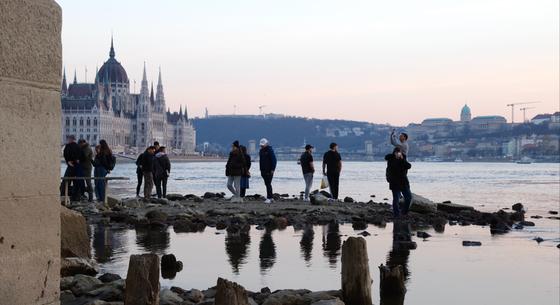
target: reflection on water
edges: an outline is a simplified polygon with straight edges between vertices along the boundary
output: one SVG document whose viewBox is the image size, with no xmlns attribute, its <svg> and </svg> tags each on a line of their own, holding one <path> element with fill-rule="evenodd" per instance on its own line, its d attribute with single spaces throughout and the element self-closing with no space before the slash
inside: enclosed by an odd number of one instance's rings
<svg viewBox="0 0 560 305">
<path fill-rule="evenodd" d="M 314 229 L 312 225 L 305 225 L 301 239 L 300 244 L 300 248 L 302 255 L 302 256 L 308 265 L 312 258 L 313 245 L 314 233 Z"/>
<path fill-rule="evenodd" d="M 225 249 L 228 256 L 228 260 L 231 265 L 234 274 L 239 274 L 240 270 L 240 266 L 244 265 L 246 263 L 246 259 L 250 243 L 250 236 L 247 232 L 230 233 L 228 232 L 225 239 Z"/>
<path fill-rule="evenodd" d="M 325 257 L 327 257 L 331 268 L 336 268 L 337 266 L 338 258 L 340 254 L 341 245 L 342 243 L 340 234 L 340 230 L 338 222 L 330 222 L 327 226 L 323 227 L 323 250 Z"/>
<path fill-rule="evenodd" d="M 265 273 L 268 269 L 272 268 L 275 263 L 276 259 L 276 246 L 273 240 L 272 235 L 272 231 L 267 228 L 261 238 L 259 246 L 259 251 L 260 267 L 261 273 Z"/>
<path fill-rule="evenodd" d="M 93 240 L 92 245 L 95 253 L 94 258 L 99 263 L 103 263 L 110 262 L 115 252 L 126 248 L 126 241 L 124 236 L 126 233 L 126 229 L 117 229 L 102 225 L 93 226 Z"/>
<path fill-rule="evenodd" d="M 406 222 L 396 221 L 393 224 L 392 247 L 387 256 L 386 266 L 390 268 L 398 266 L 401 266 L 404 274 L 405 279 L 404 280 L 406 284 L 410 278 L 410 272 L 408 267 L 412 238 L 410 224 Z M 401 294 L 385 294 L 380 291 L 380 305 L 403 305 L 406 292 Z"/>
<path fill-rule="evenodd" d="M 147 251 L 153 253 L 160 255 L 165 254 L 170 245 L 170 236 L 169 232 L 167 228 L 153 228 L 148 227 L 144 228 L 136 228 L 136 243 Z"/>
</svg>

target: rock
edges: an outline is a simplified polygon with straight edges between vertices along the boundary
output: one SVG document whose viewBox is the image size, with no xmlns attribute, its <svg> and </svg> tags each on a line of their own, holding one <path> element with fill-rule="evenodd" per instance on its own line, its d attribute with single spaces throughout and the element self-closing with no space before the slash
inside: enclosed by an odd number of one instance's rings
<svg viewBox="0 0 560 305">
<path fill-rule="evenodd" d="M 336 291 L 325 291 L 311 292 L 302 296 L 305 298 L 306 303 L 312 304 L 321 301 L 338 299 L 337 298 L 342 298 L 340 290 Z"/>
<path fill-rule="evenodd" d="M 312 205 L 327 205 L 328 203 L 328 199 L 330 199 L 322 194 L 318 193 L 310 196 L 310 201 Z"/>
<path fill-rule="evenodd" d="M 99 280 L 97 278 L 85 275 L 77 274 L 79 275 L 74 276 L 71 290 L 74 295 L 76 296 L 80 296 L 99 287 L 103 285 L 103 283 Z"/>
<path fill-rule="evenodd" d="M 72 289 L 71 288 L 73 284 L 74 278 L 73 276 L 72 276 L 68 276 L 64 277 L 61 277 L 60 280 L 60 291 Z"/>
<path fill-rule="evenodd" d="M 194 202 L 196 203 L 200 203 L 204 202 L 204 199 L 198 196 L 195 196 L 193 199 Z"/>
<path fill-rule="evenodd" d="M 62 290 L 60 294 L 60 304 L 72 304 L 72 303 L 76 298 L 72 292 L 68 290 Z"/>
<path fill-rule="evenodd" d="M 203 198 L 206 199 L 211 199 L 219 197 L 217 195 L 217 194 L 210 192 L 206 192 L 205 194 L 204 192 Z"/>
<path fill-rule="evenodd" d="M 276 217 L 275 219 L 276 227 L 281 230 L 285 229 L 288 225 L 288 220 L 284 217 Z"/>
<path fill-rule="evenodd" d="M 218 278 L 217 283 L 217 287 L 214 305 L 249 305 L 247 292 L 243 287 L 237 284 L 221 278 Z"/>
<path fill-rule="evenodd" d="M 558 244 L 557 247 L 558 248 L 560 249 L 560 244 Z"/>
<path fill-rule="evenodd" d="M 155 254 L 143 254 L 141 255 L 131 255 L 126 280 L 125 301 L 125 305 L 135 305 L 139 304 L 148 305 L 158 305 L 160 288 L 159 279 L 160 274 L 159 265 L 159 257 Z"/>
<path fill-rule="evenodd" d="M 121 204 L 121 199 L 116 198 L 111 196 L 107 196 L 107 205 L 112 208 L 117 206 Z"/>
<path fill-rule="evenodd" d="M 163 289 L 160 293 L 160 305 L 180 305 L 183 301 L 183 299 L 177 294 L 169 289 Z"/>
<path fill-rule="evenodd" d="M 544 239 L 540 237 L 536 237 L 532 240 L 534 240 L 538 243 L 540 244 L 540 243 L 544 241 Z"/>
<path fill-rule="evenodd" d="M 369 232 L 365 231 L 362 232 L 357 234 L 365 237 L 372 235 L 369 233 Z"/>
<path fill-rule="evenodd" d="M 183 195 L 179 194 L 167 194 L 166 198 L 171 201 L 178 201 L 183 200 L 186 198 Z"/>
<path fill-rule="evenodd" d="M 417 232 L 417 237 L 420 238 L 426 239 L 428 238 L 432 236 L 426 232 L 420 231 Z"/>
<path fill-rule="evenodd" d="M 531 218 L 536 219 L 540 219 L 544 217 L 539 215 L 538 215 L 534 215 L 529 218 Z"/>
<path fill-rule="evenodd" d="M 443 211 L 449 213 L 459 213 L 463 211 L 474 211 L 474 207 L 471 206 L 456 204 L 450 202 L 448 203 L 443 202 L 445 203 L 438 203 L 437 206 L 437 210 L 439 211 Z"/>
<path fill-rule="evenodd" d="M 200 303 L 205 297 L 205 296 L 201 291 L 196 289 L 191 289 L 187 294 L 187 299 L 195 303 Z"/>
<path fill-rule="evenodd" d="M 129 198 L 127 199 L 123 199 L 121 203 L 122 205 L 128 208 L 138 208 L 145 207 L 145 203 L 137 198 Z"/>
<path fill-rule="evenodd" d="M 550 210 L 552 211 L 548 211 L 548 213 L 553 215 L 557 215 L 560 213 L 558 211 Z"/>
<path fill-rule="evenodd" d="M 517 211 L 510 214 L 510 220 L 513 221 L 523 221 L 525 219 L 523 211 L 519 212 L 518 213 Z"/>
<path fill-rule="evenodd" d="M 111 273 L 106 273 L 102 275 L 97 278 L 104 283 L 105 283 L 114 282 L 112 281 L 120 280 L 121 278 L 119 275 Z"/>
<path fill-rule="evenodd" d="M 522 203 L 514 203 L 516 204 L 512 205 L 511 209 L 517 212 L 522 212 L 524 211 L 524 207 Z"/>
<path fill-rule="evenodd" d="M 430 200 L 421 196 L 416 194 L 412 194 L 412 199 L 410 209 L 410 211 L 419 213 L 424 214 L 434 213 L 437 212 L 437 204 Z M 403 200 L 402 198 L 401 201 Z"/>
<path fill-rule="evenodd" d="M 175 269 L 177 261 L 175 255 L 171 254 L 166 254 L 161 257 L 161 269 Z"/>
<path fill-rule="evenodd" d="M 519 224 L 523 226 L 535 226 L 535 223 L 530 221 L 521 221 Z"/>
<path fill-rule="evenodd" d="M 83 258 L 72 257 L 70 258 L 62 258 L 61 261 L 61 271 L 60 269 L 61 276 L 71 276 L 79 274 L 94 276 L 99 272 L 96 265 L 92 260 Z"/>
<path fill-rule="evenodd" d="M 227 228 L 228 227 L 227 223 L 223 221 L 219 221 L 216 225 L 216 230 L 223 230 Z"/>
<path fill-rule="evenodd" d="M 343 203 L 353 203 L 355 202 L 353 198 L 349 197 L 345 197 L 343 201 L 345 202 Z"/>
<path fill-rule="evenodd" d="M 213 287 L 206 290 L 202 291 L 205 299 L 211 299 L 215 298 L 216 292 L 216 287 Z"/>
<path fill-rule="evenodd" d="M 463 241 L 462 244 L 464 246 L 480 246 L 483 244 L 479 241 Z"/>
<path fill-rule="evenodd" d="M 117 301 L 123 301 L 124 297 L 123 295 L 123 291 L 114 287 L 108 285 L 106 286 L 102 286 L 96 289 L 90 291 L 85 294 L 85 295 L 89 297 L 93 297 L 96 299 L 108 302 Z"/>
<path fill-rule="evenodd" d="M 346 304 L 339 299 L 337 298 L 334 299 L 328 300 L 323 300 L 316 302 L 310 304 L 312 305 L 344 305 Z"/>
<path fill-rule="evenodd" d="M 261 288 L 260 292 L 263 294 L 270 294 L 272 293 L 269 287 L 263 287 L 265 288 Z"/>
<path fill-rule="evenodd" d="M 91 251 L 90 242 L 88 234 L 88 229 L 85 218 L 79 213 L 71 210 L 65 207 L 61 206 L 61 212 L 60 216 L 61 226 L 61 257 L 68 257 L 91 258 Z"/>
<path fill-rule="evenodd" d="M 145 216 L 148 220 L 148 224 L 155 226 L 164 226 L 166 223 L 168 216 L 166 213 L 159 210 L 150 210 L 152 211 L 147 212 Z"/>
<path fill-rule="evenodd" d="M 180 219 L 176 221 L 175 221 L 173 225 L 173 228 L 176 233 L 187 233 L 202 232 L 206 228 L 206 224 L 202 222 L 194 222 L 188 219 Z"/>
<path fill-rule="evenodd" d="M 367 229 L 368 225 L 366 221 L 365 220 L 361 218 L 357 218 L 353 217 L 352 222 L 352 228 L 355 230 L 363 230 Z"/>
</svg>

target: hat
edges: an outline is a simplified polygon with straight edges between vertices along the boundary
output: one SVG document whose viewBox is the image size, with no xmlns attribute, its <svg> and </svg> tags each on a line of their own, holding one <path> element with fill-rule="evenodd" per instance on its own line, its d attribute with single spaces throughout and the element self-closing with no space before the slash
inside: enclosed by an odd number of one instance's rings
<svg viewBox="0 0 560 305">
<path fill-rule="evenodd" d="M 308 150 L 313 148 L 315 147 L 309 144 L 308 144 L 305 146 L 305 150 Z"/>
<path fill-rule="evenodd" d="M 237 140 L 233 142 L 232 145 L 237 148 L 239 148 L 240 144 L 239 146 L 239 141 Z"/>
<path fill-rule="evenodd" d="M 260 146 L 264 146 L 268 145 L 269 142 L 268 141 L 266 138 L 262 138 L 260 141 Z"/>
</svg>

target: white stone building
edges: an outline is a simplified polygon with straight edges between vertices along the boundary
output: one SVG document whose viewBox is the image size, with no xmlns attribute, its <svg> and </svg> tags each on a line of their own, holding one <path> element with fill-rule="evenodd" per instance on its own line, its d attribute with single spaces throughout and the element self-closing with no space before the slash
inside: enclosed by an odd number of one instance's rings
<svg viewBox="0 0 560 305">
<path fill-rule="evenodd" d="M 183 114 L 182 107 L 179 113 L 166 110 L 165 99 L 160 69 L 156 93 L 154 97 L 153 84 L 149 90 L 145 65 L 139 94 L 130 93 L 129 79 L 125 70 L 115 57 L 112 40 L 109 58 L 97 72 L 94 83 L 78 83 L 75 75 L 72 84 L 67 85 L 65 72 L 63 76 L 61 92 L 62 116 L 62 140 L 63 144 L 67 135 L 75 135 L 78 139 L 82 138 L 94 145 L 102 139 L 106 140 L 115 152 L 137 153 L 142 151 L 156 141 L 176 154 L 194 154 L 196 145 L 196 132 L 191 122 L 188 118 L 187 111 Z"/>
</svg>

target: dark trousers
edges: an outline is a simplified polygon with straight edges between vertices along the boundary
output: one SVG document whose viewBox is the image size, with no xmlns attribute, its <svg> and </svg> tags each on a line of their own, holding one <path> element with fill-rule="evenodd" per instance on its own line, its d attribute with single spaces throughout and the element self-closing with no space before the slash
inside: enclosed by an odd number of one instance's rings
<svg viewBox="0 0 560 305">
<path fill-rule="evenodd" d="M 61 195 L 65 195 L 65 185 L 67 182 L 69 192 L 68 196 L 70 196 L 72 201 L 79 201 L 81 197 L 85 190 L 85 182 L 82 180 L 63 180 L 61 184 L 60 189 Z M 74 166 L 67 166 L 66 171 L 65 169 L 64 177 L 72 177 L 83 176 L 83 172 L 79 166 L 79 163 Z"/>
<path fill-rule="evenodd" d="M 139 196 L 143 180 L 143 175 L 142 171 L 137 171 L 137 180 L 136 195 Z"/>
<path fill-rule="evenodd" d="M 101 179 L 97 179 L 94 181 L 96 197 L 98 201 L 104 201 L 105 199 L 105 180 Z M 107 170 L 102 166 L 98 166 L 94 168 L 94 177 L 99 178 L 105 177 L 107 174 Z"/>
<path fill-rule="evenodd" d="M 410 187 L 406 187 L 402 190 L 392 190 L 393 196 L 393 202 L 392 204 L 394 217 L 398 217 L 402 215 L 407 215 L 411 204 L 412 196 L 410 189 Z M 402 212 L 399 205 L 401 193 L 404 198 L 404 203 L 402 207 Z"/>
<path fill-rule="evenodd" d="M 247 188 L 245 188 L 241 187 L 240 192 L 240 197 L 244 198 L 246 196 L 246 192 Z"/>
<path fill-rule="evenodd" d="M 338 199 L 339 193 L 339 183 L 340 173 L 327 173 L 327 177 L 329 184 L 330 189 L 333 199 Z"/>
<path fill-rule="evenodd" d="M 261 175 L 264 181 L 266 188 L 267 195 L 267 199 L 273 199 L 273 192 L 272 185 L 273 173 L 261 173 Z"/>
<path fill-rule="evenodd" d="M 164 198 L 166 197 L 166 193 L 167 183 L 168 177 L 156 177 L 155 180 L 155 185 L 158 198 Z"/>
</svg>

